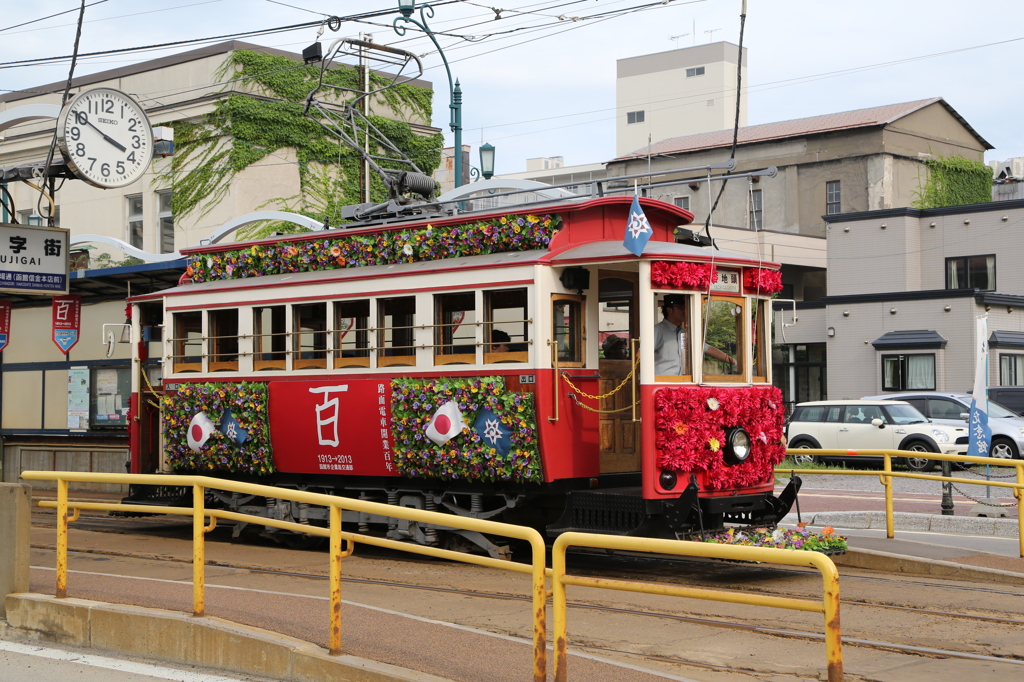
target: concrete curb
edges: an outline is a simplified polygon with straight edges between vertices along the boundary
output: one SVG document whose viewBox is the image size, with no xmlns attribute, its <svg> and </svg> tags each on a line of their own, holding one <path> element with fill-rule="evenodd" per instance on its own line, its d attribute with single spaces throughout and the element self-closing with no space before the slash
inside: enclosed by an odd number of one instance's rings
<svg viewBox="0 0 1024 682">
<path fill-rule="evenodd" d="M 1016 519 L 954 516 L 898 512 L 894 516 L 894 526 L 896 530 L 926 531 L 1002 537 L 1018 538 L 1018 523 Z M 830 526 L 853 529 L 886 529 L 885 513 L 881 511 L 853 511 L 851 512 L 823 512 L 802 514 L 802 518 L 812 526 Z M 782 524 L 797 524 L 797 515 L 792 513 L 783 519 Z"/>
<path fill-rule="evenodd" d="M 833 562 L 838 566 L 842 566 L 897 573 L 915 574 L 1018 585 L 1024 585 L 1024 574 L 1008 571 L 971 566 L 943 560 L 925 559 L 866 549 L 849 549 L 846 554 L 832 556 Z"/>
<path fill-rule="evenodd" d="M 7 595 L 7 626 L 24 639 L 57 643 L 140 656 L 146 658 L 299 682 L 320 682 L 327 679 L 348 682 L 446 682 L 443 678 L 353 656 L 329 656 L 326 650 L 301 640 L 212 617 L 196 618 L 182 613 L 70 598 L 58 600 L 50 595 L 23 593 Z"/>
</svg>

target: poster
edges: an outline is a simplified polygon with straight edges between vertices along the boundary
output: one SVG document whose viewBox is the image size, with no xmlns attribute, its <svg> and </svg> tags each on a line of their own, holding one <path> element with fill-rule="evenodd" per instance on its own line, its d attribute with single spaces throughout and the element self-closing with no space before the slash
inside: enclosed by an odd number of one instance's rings
<svg viewBox="0 0 1024 682">
<path fill-rule="evenodd" d="M 115 368 L 98 368 L 94 370 L 93 411 L 93 426 L 122 426 L 127 424 L 127 412 L 128 404 L 127 399 L 130 392 L 128 384 L 130 375 L 127 370 Z"/>
<path fill-rule="evenodd" d="M 79 339 L 81 316 L 81 297 L 76 295 L 54 297 L 52 303 L 52 339 L 66 356 Z"/>
<path fill-rule="evenodd" d="M 89 429 L 90 371 L 88 367 L 73 367 L 68 370 L 68 410 L 67 429 L 72 430 L 85 430 Z"/>
<path fill-rule="evenodd" d="M 8 345 L 10 335 L 10 328 L 12 305 L 10 301 L 0 301 L 0 352 Z"/>
</svg>

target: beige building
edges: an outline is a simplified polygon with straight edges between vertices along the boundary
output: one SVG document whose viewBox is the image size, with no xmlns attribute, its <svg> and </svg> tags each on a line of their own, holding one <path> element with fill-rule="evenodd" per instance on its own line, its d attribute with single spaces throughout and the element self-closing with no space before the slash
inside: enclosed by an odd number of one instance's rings
<svg viewBox="0 0 1024 682">
<path fill-rule="evenodd" d="M 616 154 L 622 156 L 667 138 L 733 128 L 735 121 L 737 74 L 739 47 L 725 41 L 617 60 L 616 81 Z M 740 126 L 747 124 L 746 100 L 741 98 Z M 747 55 L 743 50 L 743 79 L 746 83 Z"/>
</svg>

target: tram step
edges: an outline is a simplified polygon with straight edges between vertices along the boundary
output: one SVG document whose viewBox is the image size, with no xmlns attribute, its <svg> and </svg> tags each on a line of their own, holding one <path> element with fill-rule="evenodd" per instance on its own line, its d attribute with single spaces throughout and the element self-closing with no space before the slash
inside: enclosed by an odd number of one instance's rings
<svg viewBox="0 0 1024 682">
<path fill-rule="evenodd" d="M 148 485 L 130 485 L 129 490 L 129 495 L 121 500 L 122 505 L 139 505 L 177 507 L 192 507 L 192 488 L 185 486 Z M 114 516 L 147 516 L 155 514 L 132 512 L 122 512 L 110 512 Z"/>
<path fill-rule="evenodd" d="M 596 491 L 573 491 L 569 493 L 564 511 L 559 520 L 547 527 L 547 534 L 553 537 L 565 532 L 579 532 L 602 533 L 617 535 L 628 535 L 643 524 L 647 516 L 646 504 L 641 494 L 641 488 L 621 488 Z"/>
</svg>

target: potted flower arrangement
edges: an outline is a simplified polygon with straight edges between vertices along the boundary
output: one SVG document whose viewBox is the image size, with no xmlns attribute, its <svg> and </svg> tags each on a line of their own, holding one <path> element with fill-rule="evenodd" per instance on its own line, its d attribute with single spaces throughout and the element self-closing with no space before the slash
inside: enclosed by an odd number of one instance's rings
<svg viewBox="0 0 1024 682">
<path fill-rule="evenodd" d="M 837 535 L 834 528 L 830 526 L 824 527 L 820 533 L 809 530 L 806 523 L 800 523 L 796 529 L 777 528 L 772 531 L 766 528 L 746 529 L 729 528 L 724 531 L 704 533 L 691 538 L 693 541 L 724 544 L 810 551 L 816 551 L 829 555 L 844 554 L 848 547 L 847 538 Z"/>
</svg>

